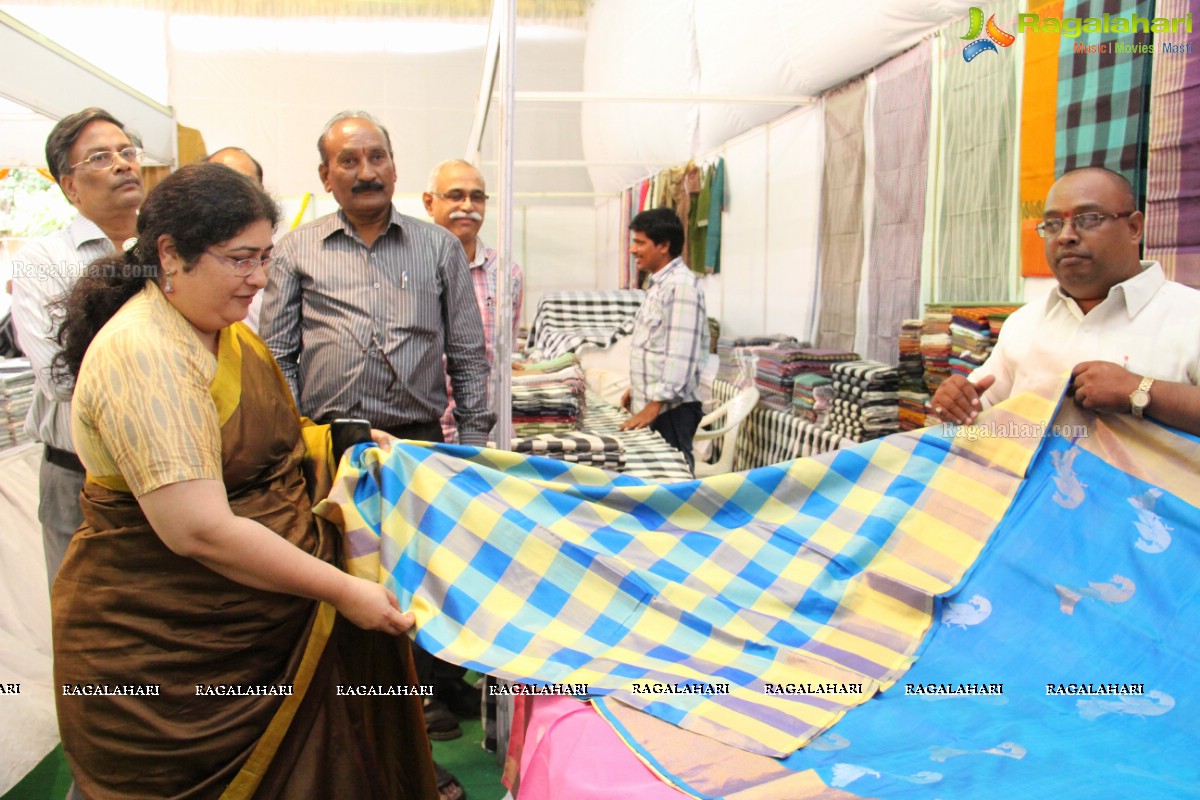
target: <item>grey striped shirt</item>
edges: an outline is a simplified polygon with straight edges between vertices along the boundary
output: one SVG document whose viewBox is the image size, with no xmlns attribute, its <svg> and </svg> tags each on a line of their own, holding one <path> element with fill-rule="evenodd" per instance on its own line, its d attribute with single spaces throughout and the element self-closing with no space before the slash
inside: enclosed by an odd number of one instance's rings
<svg viewBox="0 0 1200 800">
<path fill-rule="evenodd" d="M 463 444 L 484 444 L 496 417 L 487 405 L 488 368 L 479 311 L 461 242 L 442 228 L 393 211 L 389 229 L 368 249 L 341 211 L 301 227 L 280 240 L 263 301 L 260 334 L 274 354 L 303 414 L 321 423 L 340 417 L 362 417 L 378 427 L 437 422 L 447 405 L 445 376 L 448 372 L 458 405 L 455 414 Z"/>
</svg>

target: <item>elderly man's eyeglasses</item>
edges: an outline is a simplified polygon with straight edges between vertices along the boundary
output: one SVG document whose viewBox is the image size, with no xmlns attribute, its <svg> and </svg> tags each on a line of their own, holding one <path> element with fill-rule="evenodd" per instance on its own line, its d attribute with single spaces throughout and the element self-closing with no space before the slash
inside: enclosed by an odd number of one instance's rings
<svg viewBox="0 0 1200 800">
<path fill-rule="evenodd" d="M 1043 238 L 1051 238 L 1060 234 L 1064 227 L 1064 223 L 1070 222 L 1075 232 L 1089 231 L 1097 229 L 1105 222 L 1110 219 L 1117 219 L 1131 216 L 1135 211 L 1115 212 L 1117 213 L 1086 212 L 1073 215 L 1068 215 L 1062 218 L 1045 218 L 1036 227 L 1038 234 Z"/>
<path fill-rule="evenodd" d="M 435 196 L 442 198 L 452 203 L 460 203 L 469 198 L 473 204 L 483 204 L 489 199 L 489 195 L 482 191 L 477 190 L 469 193 L 459 190 L 452 190 L 445 193 L 433 192 Z"/>
<path fill-rule="evenodd" d="M 260 266 L 264 269 L 264 273 L 269 271 L 274 259 L 271 255 L 260 259 L 255 258 L 233 259 L 207 249 L 207 253 L 229 265 L 234 275 L 240 277 L 248 277 Z"/>
<path fill-rule="evenodd" d="M 140 147 L 130 146 L 118 151 L 102 151 L 93 153 L 82 161 L 71 166 L 72 171 L 82 166 L 90 170 L 99 171 L 111 169 L 115 163 L 115 159 L 118 155 L 126 163 L 132 165 L 140 164 L 144 157 L 144 152 Z"/>
</svg>

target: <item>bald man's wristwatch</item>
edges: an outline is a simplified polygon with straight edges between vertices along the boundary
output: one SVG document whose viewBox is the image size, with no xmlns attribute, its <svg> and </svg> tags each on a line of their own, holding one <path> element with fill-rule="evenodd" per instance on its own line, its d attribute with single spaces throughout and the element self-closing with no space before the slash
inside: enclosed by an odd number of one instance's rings
<svg viewBox="0 0 1200 800">
<path fill-rule="evenodd" d="M 1140 420 L 1143 416 L 1144 412 L 1150 403 L 1150 390 L 1155 379 L 1148 377 L 1143 377 L 1136 390 L 1129 396 L 1132 414 Z"/>
</svg>

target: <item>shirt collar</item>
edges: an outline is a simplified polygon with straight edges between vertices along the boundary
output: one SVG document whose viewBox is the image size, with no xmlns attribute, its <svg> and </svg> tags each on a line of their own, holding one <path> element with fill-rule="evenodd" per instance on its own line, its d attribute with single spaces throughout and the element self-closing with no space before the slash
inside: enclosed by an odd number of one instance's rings
<svg viewBox="0 0 1200 800">
<path fill-rule="evenodd" d="M 489 260 L 491 251 L 485 244 L 482 239 L 477 238 L 476 243 L 476 254 L 475 258 L 469 265 L 470 268 L 484 268 L 487 264 Z"/>
<path fill-rule="evenodd" d="M 98 226 L 95 222 L 80 214 L 68 225 L 68 233 L 72 245 L 77 251 L 85 243 L 99 240 L 108 241 L 108 237 Z"/>
<path fill-rule="evenodd" d="M 326 229 L 321 238 L 326 239 L 335 233 L 340 232 L 353 239 L 361 241 L 354 227 L 343 210 L 340 208 L 335 214 L 329 215 Z M 403 216 L 392 203 L 388 229 L 385 233 L 390 232 L 393 227 L 403 231 Z"/>
<path fill-rule="evenodd" d="M 1155 261 L 1140 261 L 1142 269 L 1140 273 L 1110 288 L 1108 295 L 1103 302 L 1121 303 L 1131 319 L 1141 311 L 1165 282 L 1166 278 L 1159 263 Z M 1074 301 L 1057 284 L 1055 290 L 1051 292 L 1047 299 L 1047 314 L 1060 304 L 1066 309 L 1073 309 L 1069 301 Z"/>
<path fill-rule="evenodd" d="M 681 257 L 676 257 L 659 271 L 651 275 L 648 280 L 648 284 L 657 284 L 665 280 L 669 272 L 670 272 L 678 266 L 682 268 L 687 269 L 684 265 Z"/>
</svg>

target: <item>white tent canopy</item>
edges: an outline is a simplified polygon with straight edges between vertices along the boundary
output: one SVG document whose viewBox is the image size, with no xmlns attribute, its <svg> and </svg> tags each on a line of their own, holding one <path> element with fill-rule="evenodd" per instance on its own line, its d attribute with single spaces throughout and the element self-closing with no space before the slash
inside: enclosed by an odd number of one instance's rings
<svg viewBox="0 0 1200 800">
<path fill-rule="evenodd" d="M 0 49 L 10 67 L 0 72 L 0 95 L 34 113 L 22 113 L 22 109 L 11 109 L 13 128 L 6 124 L 0 147 L 0 166 L 45 166 L 43 149 L 46 135 L 54 120 L 88 106 L 99 106 L 107 110 L 139 134 L 149 160 L 167 165 L 174 161 L 176 129 L 171 109 L 111 76 L 17 19 L 0 12 Z M 27 65 L 20 70 L 11 65 Z"/>
</svg>

